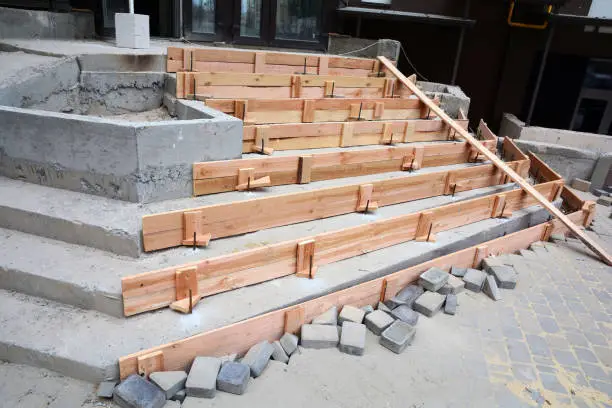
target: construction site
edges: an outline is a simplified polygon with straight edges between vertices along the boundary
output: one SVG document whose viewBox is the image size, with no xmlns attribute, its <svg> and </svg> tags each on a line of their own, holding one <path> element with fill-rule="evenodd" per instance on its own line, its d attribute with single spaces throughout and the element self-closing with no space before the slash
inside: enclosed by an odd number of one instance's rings
<svg viewBox="0 0 612 408">
<path fill-rule="evenodd" d="M 546 63 L 555 34 L 564 37 L 565 8 L 581 2 L 511 0 L 508 21 L 516 40 L 535 23 L 518 22 L 525 3 L 545 12 L 547 36 L 526 93 L 523 112 L 479 101 L 462 87 L 461 56 L 480 20 L 469 15 L 470 0 L 462 17 L 435 15 L 429 10 L 370 8 L 363 1 L 322 7 L 343 16 L 341 31 L 357 30 L 353 35 L 330 36 L 326 48 L 299 49 L 314 20 L 305 10 L 321 2 L 295 1 L 306 22 L 292 25 L 281 0 L 269 24 L 287 43 L 267 41 L 266 18 L 261 17 L 262 43 L 164 34 L 163 19 L 130 0 L 127 9 L 114 9 L 113 38 L 108 37 L 106 7 L 99 20 L 95 6 L 60 0 L 47 7 L 0 2 L 0 407 L 51 408 L 361 407 L 612 407 L 612 145 L 607 127 L 612 128 L 612 102 L 595 110 L 592 100 L 612 96 L 612 62 L 601 59 L 596 64 L 599 89 L 584 79 L 569 128 L 546 127 L 549 73 Z M 369 18 L 412 21 L 461 29 L 456 58 L 446 61 L 453 78 L 420 75 L 402 39 L 358 38 Z M 612 15 L 593 15 L 597 1 L 588 2 L 592 14 L 575 17 L 600 35 L 612 25 Z M 253 36 L 248 18 L 242 19 L 240 36 Z M 190 24 L 184 26 L 196 33 L 195 1 Z M 211 14 L 200 4 L 200 21 Z M 217 20 L 226 10 L 217 2 Z"/>
</svg>

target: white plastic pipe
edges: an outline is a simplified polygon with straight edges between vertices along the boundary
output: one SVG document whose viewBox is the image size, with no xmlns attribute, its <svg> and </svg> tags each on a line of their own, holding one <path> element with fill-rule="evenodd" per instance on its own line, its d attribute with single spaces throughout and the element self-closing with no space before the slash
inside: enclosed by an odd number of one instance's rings
<svg viewBox="0 0 612 408">
<path fill-rule="evenodd" d="M 129 10 L 130 14 L 134 14 L 134 0 L 129 0 Z"/>
</svg>

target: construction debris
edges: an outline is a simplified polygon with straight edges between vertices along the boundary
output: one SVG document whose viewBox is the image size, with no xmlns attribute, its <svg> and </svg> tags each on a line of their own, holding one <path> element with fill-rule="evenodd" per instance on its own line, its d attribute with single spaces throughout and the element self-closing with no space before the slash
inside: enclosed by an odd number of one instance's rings
<svg viewBox="0 0 612 408">
<path fill-rule="evenodd" d="M 364 311 L 358 308 L 348 305 L 343 307 L 338 318 L 338 324 L 342 326 L 344 322 L 362 323 L 365 313 Z"/>
<path fill-rule="evenodd" d="M 406 305 L 401 305 L 392 310 L 391 316 L 398 320 L 400 320 L 413 326 L 417 325 L 419 314 L 413 310 L 410 306 Z"/>
<path fill-rule="evenodd" d="M 368 329 L 373 333 L 378 336 L 395 321 L 388 313 L 384 311 L 379 309 L 365 316 L 365 324 Z"/>
<path fill-rule="evenodd" d="M 339 349 L 343 353 L 360 356 L 364 354 L 366 338 L 366 325 L 349 321 L 345 321 L 342 326 L 342 333 L 340 338 Z"/>
<path fill-rule="evenodd" d="M 271 344 L 274 349 L 274 350 L 272 354 L 272 359 L 286 364 L 289 360 L 289 357 L 282 346 L 280 342 L 281 341 L 275 341 Z"/>
<path fill-rule="evenodd" d="M 253 346 L 250 349 L 242 360 L 242 362 L 250 367 L 252 377 L 256 378 L 260 376 L 266 368 L 271 357 L 274 352 L 274 348 L 268 341 L 263 341 Z"/>
<path fill-rule="evenodd" d="M 457 295 L 452 293 L 450 293 L 446 295 L 446 296 L 444 308 L 444 313 L 447 314 L 451 315 L 455 315 L 457 307 Z"/>
<path fill-rule="evenodd" d="M 166 402 L 165 394 L 157 387 L 153 384 L 139 376 L 134 374 L 130 376 L 120 384 L 114 388 L 113 397 L 113 402 L 123 408 L 162 408 Z"/>
<path fill-rule="evenodd" d="M 298 337 L 290 333 L 286 333 L 281 337 L 280 341 L 279 341 L 285 352 L 288 356 L 290 356 L 297 350 L 298 346 L 298 341 L 299 341 Z"/>
<path fill-rule="evenodd" d="M 463 279 L 465 283 L 465 288 L 469 290 L 477 293 L 481 291 L 485 280 L 487 275 L 483 271 L 469 268 Z"/>
<path fill-rule="evenodd" d="M 381 345 L 398 354 L 402 353 L 413 340 L 417 330 L 410 324 L 400 321 L 396 321 L 382 333 L 379 341 Z"/>
<path fill-rule="evenodd" d="M 187 374 L 183 371 L 163 371 L 151 373 L 149 377 L 150 381 L 159 387 L 166 395 L 166 399 L 170 399 L 179 391 L 185 388 L 185 384 L 187 379 Z"/>
<path fill-rule="evenodd" d="M 221 365 L 221 361 L 219 358 L 211 357 L 196 357 L 189 372 L 189 373 L 186 383 L 186 395 L 191 397 L 208 398 L 214 398 L 216 391 L 216 381 Z"/>
<path fill-rule="evenodd" d="M 233 362 L 227 362 L 222 365 L 216 380 L 216 385 L 218 390 L 238 395 L 242 395 L 245 391 L 249 382 L 251 370 L 249 366 L 243 363 Z"/>
<path fill-rule="evenodd" d="M 312 324 L 321 325 L 329 325 L 336 326 L 338 323 L 338 317 L 337 308 L 334 306 L 322 314 L 313 319 Z"/>
<path fill-rule="evenodd" d="M 102 398 L 112 398 L 113 396 L 113 391 L 118 382 L 114 381 L 104 381 L 99 384 L 97 392 L 97 397 Z"/>
<path fill-rule="evenodd" d="M 445 296 L 440 294 L 436 292 L 427 291 L 417 298 L 413 306 L 414 310 L 428 317 L 432 317 L 440 310 L 443 305 L 445 300 Z"/>
<path fill-rule="evenodd" d="M 419 279 L 419 285 L 423 287 L 424 289 L 432 292 L 436 292 L 444 286 L 448 279 L 449 275 L 445 272 L 437 267 L 433 267 L 421 275 Z"/>
<path fill-rule="evenodd" d="M 492 299 L 496 301 L 500 300 L 501 298 L 501 294 L 496 282 L 495 278 L 491 275 L 488 275 L 485 280 L 484 284 L 483 291 L 486 294 Z"/>
<path fill-rule="evenodd" d="M 339 336 L 337 326 L 314 324 L 304 324 L 301 329 L 301 343 L 302 347 L 319 349 L 324 348 L 332 348 L 336 347 L 339 341 Z"/>
</svg>

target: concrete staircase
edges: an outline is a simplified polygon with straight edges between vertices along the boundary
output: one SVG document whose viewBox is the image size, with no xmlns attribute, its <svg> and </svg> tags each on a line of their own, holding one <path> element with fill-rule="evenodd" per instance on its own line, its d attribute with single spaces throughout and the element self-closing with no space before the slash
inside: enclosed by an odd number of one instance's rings
<svg viewBox="0 0 612 408">
<path fill-rule="evenodd" d="M 314 281 L 291 276 L 209 297 L 200 302 L 192 315 L 182 315 L 166 309 L 127 318 L 123 318 L 120 281 L 122 277 L 196 260 L 370 222 L 374 220 L 417 211 L 512 188 L 513 185 L 491 187 L 385 207 L 369 215 L 356 213 L 280 227 L 213 241 L 206 249 L 178 248 L 147 254 L 140 252 L 141 216 L 148 213 L 252 198 L 405 175 L 399 172 L 269 188 L 265 191 L 244 193 L 235 192 L 142 205 L 0 178 L 0 323 L 4 329 L 0 331 L 0 359 L 46 368 L 77 378 L 94 382 L 118 376 L 117 360 L 120 356 L 225 325 L 381 276 L 444 254 L 485 241 L 545 220 L 548 216 L 538 207 L 516 212 L 511 219 L 490 219 L 438 234 L 436 243 L 409 242 L 321 267 Z M 474 165 L 464 164 L 418 170 L 412 175 Z"/>
</svg>

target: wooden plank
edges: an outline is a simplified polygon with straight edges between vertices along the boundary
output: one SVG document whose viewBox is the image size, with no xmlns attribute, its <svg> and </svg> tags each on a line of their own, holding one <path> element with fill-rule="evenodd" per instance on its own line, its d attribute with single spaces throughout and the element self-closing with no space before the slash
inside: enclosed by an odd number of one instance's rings
<svg viewBox="0 0 612 408">
<path fill-rule="evenodd" d="M 181 245 L 176 237 L 183 236 L 183 213 L 198 213 L 199 226 L 201 234 L 211 234 L 213 239 L 235 235 L 278 226 L 339 215 L 356 211 L 362 184 L 351 184 L 341 186 L 227 203 L 143 216 L 143 245 L 146 252 Z M 380 207 L 444 194 L 448 171 L 441 171 L 374 181 L 371 187 L 377 191 L 376 203 Z M 482 166 L 453 170 L 456 183 L 462 185 L 456 192 L 498 184 L 501 172 L 496 172 L 491 164 Z"/>
<path fill-rule="evenodd" d="M 270 176 L 272 185 L 278 185 L 300 183 L 300 169 L 299 164 L 300 156 L 281 156 L 253 159 L 244 159 L 210 162 L 195 163 L 193 171 L 194 187 L 194 195 L 208 194 L 226 191 L 233 191 L 239 182 L 236 175 L 240 168 L 255 168 L 255 177 Z M 312 154 L 308 181 L 303 182 L 317 181 L 402 170 L 402 164 L 405 157 L 413 155 L 414 145 L 408 146 L 398 146 L 375 149 Z M 470 146 L 463 142 L 444 143 L 423 144 L 424 153 L 422 167 L 430 167 L 462 163 L 466 163 Z M 497 142 L 490 142 L 491 148 L 495 148 Z M 527 174 L 526 166 L 521 174 Z"/>
<path fill-rule="evenodd" d="M 411 213 L 392 218 L 380 220 L 337 231 L 328 232 L 305 238 L 283 242 L 237 253 L 206 259 L 192 263 L 127 277 L 122 279 L 122 286 L 124 313 L 127 316 L 167 306 L 175 300 L 174 275 L 176 268 L 197 266 L 200 295 L 206 296 L 292 274 L 296 271 L 297 243 L 313 239 L 317 244 L 317 267 L 415 239 L 419 220 L 421 213 Z M 436 232 L 444 231 L 490 218 L 495 195 L 489 195 L 455 203 L 428 210 L 436 223 Z M 535 205 L 537 201 L 519 189 L 506 192 L 508 207 L 512 211 Z M 548 194 L 556 182 L 549 182 L 535 186 L 543 194 Z"/>
<path fill-rule="evenodd" d="M 311 179 L 311 172 L 313 160 L 313 155 L 307 156 L 300 156 L 298 164 L 298 183 L 303 184 L 310 183 Z"/>
<path fill-rule="evenodd" d="M 316 243 L 314 239 L 308 239 L 297 244 L 296 269 L 295 274 L 299 277 L 304 277 L 313 278 L 316 272 L 316 268 L 314 262 L 315 251 L 315 247 Z"/>
<path fill-rule="evenodd" d="M 530 195 L 552 215 L 558 219 L 592 251 L 600 257 L 600 259 L 608 265 L 612 265 L 612 257 L 594 239 L 589 236 L 577 226 L 566 216 L 524 179 L 475 139 L 426 96 L 416 85 L 411 82 L 385 57 L 377 57 L 395 77 L 400 81 L 444 121 L 450 126 L 457 131 L 457 133 L 506 174 L 526 192 Z"/>
<path fill-rule="evenodd" d="M 407 285 L 415 281 L 421 273 L 434 266 L 448 271 L 451 265 L 472 268 L 478 246 L 473 246 L 423 263 L 355 286 L 312 299 L 293 306 L 273 311 L 229 325 L 128 355 L 118 359 L 121 379 L 138 372 L 138 359 L 142 356 L 153 353 L 160 352 L 165 355 L 165 370 L 187 370 L 197 355 L 221 356 L 233 353 L 243 354 L 252 346 L 263 340 L 272 341 L 278 340 L 285 332 L 297 333 L 302 324 L 311 322 L 314 317 L 334 306 L 340 309 L 345 305 L 360 307 L 368 305 L 376 305 L 381 298 L 390 298 Z M 491 250 L 493 254 L 511 253 L 528 248 L 530 244 L 539 240 L 546 224 L 540 224 L 482 244 Z M 584 218 L 583 211 L 577 211 L 567 216 L 575 222 L 582 222 Z M 563 232 L 564 228 L 556 219 L 547 224 L 554 226 L 552 232 Z M 384 291 L 381 297 L 381 287 Z"/>
<path fill-rule="evenodd" d="M 266 59 L 266 54 L 263 52 L 256 52 L 255 54 L 254 73 L 264 73 L 265 71 Z"/>
</svg>

